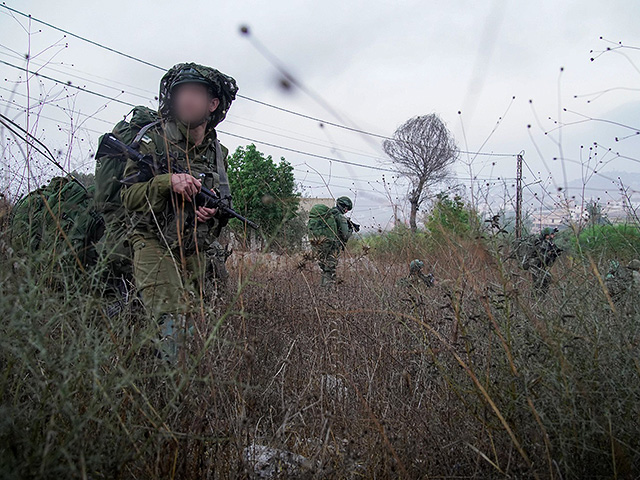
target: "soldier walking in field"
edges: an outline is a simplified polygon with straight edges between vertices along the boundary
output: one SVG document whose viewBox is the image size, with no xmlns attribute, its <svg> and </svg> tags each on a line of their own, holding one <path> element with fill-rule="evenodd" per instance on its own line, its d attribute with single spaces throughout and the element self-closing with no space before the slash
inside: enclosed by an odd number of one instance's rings
<svg viewBox="0 0 640 480">
<path fill-rule="evenodd" d="M 344 216 L 354 207 L 349 197 L 343 196 L 336 199 L 336 206 L 332 208 L 319 203 L 312 208 L 309 215 L 308 230 L 313 254 L 322 272 L 321 286 L 326 287 L 336 285 L 336 269 L 341 251 L 345 249 L 347 243 L 353 232 L 359 230 L 359 226 Z"/>
</svg>

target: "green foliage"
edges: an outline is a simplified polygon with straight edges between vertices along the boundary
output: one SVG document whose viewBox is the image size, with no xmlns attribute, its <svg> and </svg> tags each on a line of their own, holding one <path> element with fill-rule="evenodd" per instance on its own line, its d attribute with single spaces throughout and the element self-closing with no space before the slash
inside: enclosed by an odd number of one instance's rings
<svg viewBox="0 0 640 480">
<path fill-rule="evenodd" d="M 352 239 L 347 246 L 348 250 L 354 254 L 360 252 L 364 246 L 370 251 L 371 258 L 382 259 L 397 259 L 403 261 L 410 259 L 416 256 L 417 252 L 432 251 L 434 245 L 431 236 L 427 233 L 423 231 L 412 232 L 408 226 L 400 223 L 396 225 L 393 229 L 389 231 L 365 234 Z"/>
<path fill-rule="evenodd" d="M 638 258 L 640 255 L 640 229 L 638 225 L 630 224 L 619 224 L 615 225 L 594 225 L 583 230 L 578 237 L 579 245 L 583 252 L 586 252 L 598 257 L 609 258 L 617 257 L 624 259 Z"/>
<path fill-rule="evenodd" d="M 31 192 L 17 202 L 12 211 L 12 244 L 15 249 L 33 254 L 39 251 L 57 253 L 64 253 L 67 257 L 67 263 L 83 265 L 93 264 L 98 256 L 93 243 L 102 235 L 103 227 L 101 219 L 95 210 L 93 199 L 94 186 L 87 188 L 68 177 L 55 177 L 46 185 Z M 88 175 L 85 180 L 93 178 Z"/>
<path fill-rule="evenodd" d="M 439 233 L 450 234 L 454 234 L 458 236 L 463 236 L 469 233 L 471 229 L 470 221 L 472 220 L 472 215 L 461 197 L 458 194 L 451 198 L 446 193 L 441 193 L 437 195 L 437 199 L 425 224 L 428 231 L 435 235 Z"/>
<path fill-rule="evenodd" d="M 268 237 L 276 236 L 276 240 L 283 240 L 279 233 L 287 229 L 289 236 L 300 230 L 295 222 L 289 226 L 285 226 L 294 219 L 298 210 L 300 194 L 296 190 L 296 185 L 292 166 L 282 157 L 279 163 L 274 162 L 271 156 L 266 156 L 257 149 L 255 145 L 251 144 L 244 148 L 240 146 L 229 158 L 229 177 L 234 199 L 234 208 L 239 212 L 260 224 L 263 233 Z M 232 222 L 237 232 L 239 223 Z M 299 239 L 305 233 L 301 230 Z"/>
</svg>

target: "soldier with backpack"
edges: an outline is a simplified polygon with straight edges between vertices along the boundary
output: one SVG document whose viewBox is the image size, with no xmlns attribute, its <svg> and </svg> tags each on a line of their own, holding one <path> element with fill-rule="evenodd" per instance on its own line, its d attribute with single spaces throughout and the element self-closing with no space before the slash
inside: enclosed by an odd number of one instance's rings
<svg viewBox="0 0 640 480">
<path fill-rule="evenodd" d="M 122 204 L 121 197 L 122 181 L 126 164 L 121 158 L 104 156 L 96 158 L 95 179 L 95 193 L 94 198 L 96 207 L 103 217 L 105 225 L 105 232 L 97 245 L 97 250 L 108 267 L 109 280 L 125 284 L 133 281 L 132 252 L 127 238 L 131 231 L 132 227 L 130 216 Z M 131 111 L 129 120 L 124 119 L 117 124 L 111 132 L 123 142 L 131 145 L 135 148 L 139 148 L 142 136 L 149 130 L 160 123 L 160 117 L 158 112 L 144 106 L 137 106 Z"/>
<path fill-rule="evenodd" d="M 534 289 L 539 293 L 546 293 L 551 282 L 551 274 L 550 270 L 552 266 L 562 253 L 564 251 L 554 243 L 555 234 L 559 229 L 546 227 L 542 230 L 539 236 L 530 236 L 517 240 L 513 246 L 513 250 L 508 258 L 518 260 L 522 269 L 531 271 Z"/>
<path fill-rule="evenodd" d="M 612 301 L 621 312 L 628 314 L 634 314 L 640 312 L 640 260 L 634 259 L 629 262 L 627 266 L 621 266 L 619 262 L 614 260 L 610 264 L 610 268 L 606 276 L 604 282 Z"/>
<path fill-rule="evenodd" d="M 349 197 L 343 196 L 336 199 L 336 207 L 330 208 L 323 204 L 314 205 L 310 211 L 308 225 L 309 237 L 313 253 L 322 272 L 321 286 L 326 287 L 336 285 L 336 270 L 340 253 L 345 247 L 354 230 L 358 231 L 360 226 L 347 219 L 344 214 L 352 210 L 353 204 Z"/>
<path fill-rule="evenodd" d="M 103 234 L 104 226 L 103 219 L 96 210 L 93 203 L 94 187 L 84 185 L 72 174 L 62 177 L 54 177 L 48 183 L 27 194 L 16 203 L 11 212 L 11 244 L 15 251 L 28 254 L 32 259 L 43 265 L 59 265 L 65 267 L 63 273 L 70 274 L 84 271 L 96 263 L 98 256 L 95 244 Z"/>
<path fill-rule="evenodd" d="M 417 286 L 430 288 L 434 286 L 435 282 L 433 274 L 425 274 L 422 270 L 424 266 L 424 262 L 418 259 L 413 259 L 409 265 L 409 276 L 400 278 L 397 282 L 397 286 L 404 288 L 409 288 Z"/>
<path fill-rule="evenodd" d="M 206 274 L 219 273 L 220 258 L 227 255 L 217 240 L 228 219 L 216 209 L 197 204 L 195 198 L 202 187 L 218 192 L 230 206 L 231 196 L 226 169 L 227 150 L 219 143 L 215 128 L 225 117 L 238 89 L 234 79 L 212 68 L 192 63 L 174 65 L 163 77 L 160 84 L 159 111 L 157 115 L 143 107 L 135 107 L 130 123 L 116 125 L 114 133 L 122 142 L 130 144 L 142 154 L 152 156 L 155 165 L 175 165 L 190 173 L 157 173 L 161 170 L 130 160 L 124 165 L 121 158 L 102 157 L 97 164 L 97 183 L 101 183 L 98 196 L 107 219 L 106 250 L 108 254 L 132 255 L 133 275 L 137 289 L 149 314 L 157 323 L 160 330 L 158 353 L 170 363 L 176 362 L 190 312 L 189 301 L 194 295 L 199 298 Z"/>
<path fill-rule="evenodd" d="M 551 276 L 550 269 L 562 252 L 562 249 L 557 246 L 554 241 L 555 233 L 559 230 L 547 227 L 543 229 L 540 235 L 534 244 L 533 254 L 529 260 L 529 268 L 532 275 L 534 287 L 539 293 L 546 293 L 551 282 Z"/>
</svg>

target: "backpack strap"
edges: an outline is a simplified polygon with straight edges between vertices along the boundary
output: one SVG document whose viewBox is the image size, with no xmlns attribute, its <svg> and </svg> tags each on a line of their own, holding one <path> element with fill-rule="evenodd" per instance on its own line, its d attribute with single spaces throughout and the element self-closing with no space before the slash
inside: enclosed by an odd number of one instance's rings
<svg viewBox="0 0 640 480">
<path fill-rule="evenodd" d="M 161 123 L 161 119 L 159 119 L 142 127 L 137 134 L 134 139 L 130 146 L 135 149 L 139 148 L 139 143 L 144 135 L 146 134 L 148 130 Z"/>
</svg>

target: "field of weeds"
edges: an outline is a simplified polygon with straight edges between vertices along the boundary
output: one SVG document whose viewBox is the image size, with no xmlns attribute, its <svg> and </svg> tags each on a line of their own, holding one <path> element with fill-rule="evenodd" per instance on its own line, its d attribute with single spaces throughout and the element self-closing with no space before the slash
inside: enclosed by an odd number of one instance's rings
<svg viewBox="0 0 640 480">
<path fill-rule="evenodd" d="M 4 478 L 399 478 L 634 478 L 640 471 L 640 319 L 611 303 L 601 282 L 607 259 L 566 254 L 553 268 L 554 281 L 547 296 L 535 296 L 528 273 L 518 269 L 496 242 L 479 238 L 426 247 L 411 243 L 394 255 L 381 255 L 358 244 L 346 253 L 338 271 L 341 281 L 334 290 L 320 289 L 318 268 L 301 254 L 281 255 L 237 252 L 228 260 L 232 279 L 223 301 L 199 300 L 195 331 L 177 368 L 168 368 L 155 360 L 149 340 L 156 334 L 134 303 L 115 318 L 108 318 L 98 272 L 87 273 L 73 280 L 54 260 L 36 267 L 4 246 L 1 263 L 0 384 L 0 475 Z M 409 259 L 420 257 L 438 280 L 433 288 L 405 289 L 396 283 L 406 273 Z"/>
</svg>

